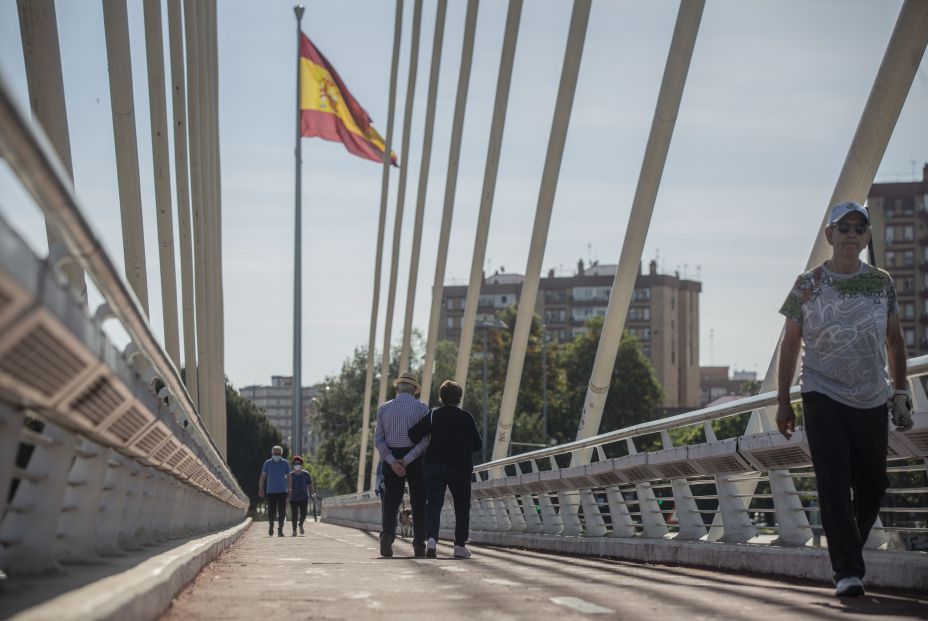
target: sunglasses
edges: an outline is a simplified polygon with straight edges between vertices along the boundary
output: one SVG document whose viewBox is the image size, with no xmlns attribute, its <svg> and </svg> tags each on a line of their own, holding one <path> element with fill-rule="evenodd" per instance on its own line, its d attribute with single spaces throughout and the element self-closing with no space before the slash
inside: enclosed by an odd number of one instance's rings
<svg viewBox="0 0 928 621">
<path fill-rule="evenodd" d="M 870 228 L 868 224 L 860 223 L 854 224 L 842 222 L 835 226 L 839 233 L 843 234 L 847 234 L 853 230 L 856 234 L 861 236 L 865 234 Z"/>
</svg>

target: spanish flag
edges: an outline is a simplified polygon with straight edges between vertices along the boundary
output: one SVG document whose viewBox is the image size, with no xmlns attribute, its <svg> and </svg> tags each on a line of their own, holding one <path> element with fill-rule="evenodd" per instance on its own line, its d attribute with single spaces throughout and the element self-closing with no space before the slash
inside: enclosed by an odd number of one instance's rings
<svg viewBox="0 0 928 621">
<path fill-rule="evenodd" d="M 348 151 L 355 155 L 382 163 L 385 146 L 384 140 L 373 127 L 369 116 L 353 97 L 334 68 L 312 43 L 305 34 L 301 32 L 300 63 L 300 128 L 302 137 L 320 137 L 324 139 L 343 143 Z M 397 165 L 396 153 L 391 152 L 392 165 Z"/>
</svg>

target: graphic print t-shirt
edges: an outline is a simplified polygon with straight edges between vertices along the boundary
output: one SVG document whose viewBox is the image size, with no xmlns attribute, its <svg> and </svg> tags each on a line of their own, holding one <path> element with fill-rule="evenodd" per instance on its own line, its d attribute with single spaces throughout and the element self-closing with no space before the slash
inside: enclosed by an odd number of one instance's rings
<svg viewBox="0 0 928 621">
<path fill-rule="evenodd" d="M 891 393 L 886 366 L 887 362 L 885 338 L 889 316 L 898 312 L 895 289 L 891 276 L 883 270 L 862 262 L 858 271 L 850 274 L 833 273 L 823 265 L 800 275 L 780 310 L 781 314 L 800 324 L 803 343 L 802 367 L 800 381 L 802 392 L 820 392 L 837 401 L 856 408 L 871 408 L 886 402 Z"/>
</svg>

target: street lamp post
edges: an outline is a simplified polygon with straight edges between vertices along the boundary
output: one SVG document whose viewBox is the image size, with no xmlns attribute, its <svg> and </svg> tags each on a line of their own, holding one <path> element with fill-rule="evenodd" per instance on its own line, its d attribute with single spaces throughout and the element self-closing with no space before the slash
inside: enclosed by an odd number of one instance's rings
<svg viewBox="0 0 928 621">
<path fill-rule="evenodd" d="M 489 326 L 485 324 L 481 326 L 483 329 L 483 349 L 482 374 L 483 390 L 482 433 L 483 440 L 482 445 L 482 462 L 486 464 L 487 458 L 487 446 L 488 442 L 487 438 L 488 428 L 488 365 L 487 361 L 488 335 L 487 333 Z"/>
<path fill-rule="evenodd" d="M 481 452 L 482 458 L 482 463 L 487 463 L 488 427 L 488 331 L 491 329 L 502 329 L 507 327 L 506 323 L 497 318 L 493 321 L 480 321 L 475 324 L 475 328 L 482 330 L 483 355 L 482 368 L 483 392 L 482 432 L 483 444 Z"/>
<path fill-rule="evenodd" d="M 548 435 L 547 412 L 548 408 L 547 397 L 547 363 L 546 348 L 547 336 L 546 327 L 544 323 L 541 324 L 541 333 L 542 341 L 541 345 L 542 357 L 542 387 L 543 407 L 542 411 L 543 425 L 543 439 L 546 444 L 548 440 Z"/>
</svg>

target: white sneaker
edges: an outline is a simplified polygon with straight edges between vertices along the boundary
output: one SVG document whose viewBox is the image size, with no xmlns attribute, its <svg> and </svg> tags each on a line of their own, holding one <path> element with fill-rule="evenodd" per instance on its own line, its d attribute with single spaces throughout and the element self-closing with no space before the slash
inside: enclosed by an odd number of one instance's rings
<svg viewBox="0 0 928 621">
<path fill-rule="evenodd" d="M 864 586 L 860 578 L 852 576 L 838 580 L 835 590 L 835 596 L 840 597 L 857 597 L 865 594 Z"/>
<path fill-rule="evenodd" d="M 467 548 L 463 546 L 455 546 L 453 554 L 454 558 L 464 559 L 469 558 L 472 556 L 471 552 Z"/>
<path fill-rule="evenodd" d="M 426 542 L 426 558 L 437 558 L 437 541 L 433 538 L 429 538 Z"/>
</svg>

